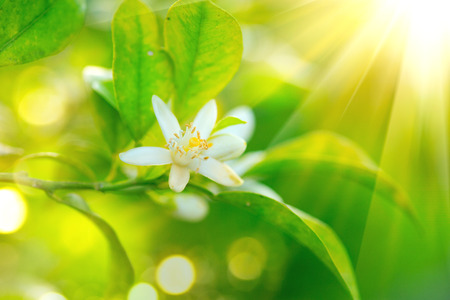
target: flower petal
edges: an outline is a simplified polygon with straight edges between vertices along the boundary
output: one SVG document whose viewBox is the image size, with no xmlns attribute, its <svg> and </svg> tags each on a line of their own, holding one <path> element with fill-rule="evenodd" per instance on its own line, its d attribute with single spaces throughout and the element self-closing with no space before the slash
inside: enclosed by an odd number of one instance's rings
<svg viewBox="0 0 450 300">
<path fill-rule="evenodd" d="M 105 68 L 96 66 L 86 66 L 83 70 L 83 77 L 85 81 L 86 82 L 91 83 L 97 81 L 109 81 L 113 80 L 112 70 L 110 69 Z"/>
<path fill-rule="evenodd" d="M 233 159 L 239 156 L 245 151 L 246 147 L 246 142 L 241 138 L 237 136 L 230 134 L 223 134 L 219 135 L 215 135 L 207 141 L 213 145 L 202 153 L 204 156 L 208 156 L 222 161 L 226 160 Z"/>
<path fill-rule="evenodd" d="M 204 176 L 220 184 L 227 186 L 240 186 L 243 182 L 243 180 L 227 165 L 213 158 L 210 158 L 206 160 L 202 160 L 199 167 L 195 170 Z"/>
<path fill-rule="evenodd" d="M 163 148 L 157 147 L 138 147 L 119 154 L 119 158 L 124 162 L 129 164 L 141 166 L 159 165 L 163 165 L 172 163 L 172 159 L 169 150 Z"/>
<path fill-rule="evenodd" d="M 264 160 L 265 156 L 266 156 L 265 151 L 259 151 L 255 152 L 252 152 L 248 153 L 243 156 L 233 160 L 229 161 L 227 161 L 227 163 L 237 174 L 241 176 L 243 175 L 254 166 Z"/>
<path fill-rule="evenodd" d="M 179 133 L 180 129 L 179 123 L 175 116 L 165 103 L 157 96 L 153 94 L 152 101 L 153 109 L 163 134 L 167 142 L 173 137 L 174 133 Z"/>
<path fill-rule="evenodd" d="M 183 191 L 189 180 L 190 176 L 189 170 L 187 167 L 183 167 L 176 164 L 172 164 L 169 177 L 169 186 L 172 190 L 176 192 L 180 192 Z"/>
<path fill-rule="evenodd" d="M 197 114 L 194 120 L 193 125 L 200 133 L 201 139 L 208 139 L 213 129 L 216 122 L 217 116 L 217 105 L 215 100 L 211 100 L 203 106 Z"/>
<path fill-rule="evenodd" d="M 253 112 L 251 108 L 247 106 L 239 106 L 227 113 L 228 116 L 232 116 L 240 119 L 248 123 L 242 124 L 234 125 L 230 126 L 219 131 L 215 134 L 222 134 L 226 133 L 233 134 L 242 138 L 246 141 L 249 141 L 253 134 L 255 126 L 255 117 Z"/>
</svg>

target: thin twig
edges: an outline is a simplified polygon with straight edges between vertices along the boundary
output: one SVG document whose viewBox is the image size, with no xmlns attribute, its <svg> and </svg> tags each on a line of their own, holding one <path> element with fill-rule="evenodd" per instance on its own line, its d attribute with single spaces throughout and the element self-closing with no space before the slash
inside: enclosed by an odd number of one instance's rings
<svg viewBox="0 0 450 300">
<path fill-rule="evenodd" d="M 67 181 L 52 181 L 29 177 L 25 172 L 19 172 L 17 173 L 0 173 L 0 182 L 13 183 L 38 189 L 51 193 L 57 190 L 95 190 L 103 192 L 112 191 L 118 191 L 136 187 L 137 186 L 142 186 L 153 187 L 160 182 L 154 179 L 149 180 L 143 179 L 132 179 L 113 183 L 111 182 L 89 182 Z"/>
</svg>

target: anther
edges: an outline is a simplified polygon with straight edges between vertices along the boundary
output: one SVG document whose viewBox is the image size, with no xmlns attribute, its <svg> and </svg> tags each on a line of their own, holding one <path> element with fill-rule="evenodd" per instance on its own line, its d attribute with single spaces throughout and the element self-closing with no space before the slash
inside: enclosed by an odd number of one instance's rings
<svg viewBox="0 0 450 300">
<path fill-rule="evenodd" d="M 189 146 L 191 147 L 195 147 L 199 146 L 201 141 L 197 138 L 195 137 L 191 137 L 189 140 Z"/>
</svg>

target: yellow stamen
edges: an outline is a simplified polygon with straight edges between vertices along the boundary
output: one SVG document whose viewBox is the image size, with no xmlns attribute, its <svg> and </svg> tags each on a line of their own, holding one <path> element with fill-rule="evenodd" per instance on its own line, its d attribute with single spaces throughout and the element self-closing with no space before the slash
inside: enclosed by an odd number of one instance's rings
<svg viewBox="0 0 450 300">
<path fill-rule="evenodd" d="M 189 141 L 189 146 L 191 147 L 195 147 L 199 146 L 200 142 L 200 140 L 196 137 L 191 137 Z"/>
<path fill-rule="evenodd" d="M 208 143 L 207 146 L 209 148 L 213 146 L 213 143 Z"/>
</svg>

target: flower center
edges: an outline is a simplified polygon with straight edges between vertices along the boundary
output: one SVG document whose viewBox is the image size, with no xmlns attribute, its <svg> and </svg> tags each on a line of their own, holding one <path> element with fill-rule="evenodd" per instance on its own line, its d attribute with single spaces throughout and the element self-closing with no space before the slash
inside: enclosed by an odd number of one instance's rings
<svg viewBox="0 0 450 300">
<path fill-rule="evenodd" d="M 201 155 L 203 151 L 207 149 L 212 146 L 212 143 L 208 143 L 207 140 L 201 138 L 200 133 L 192 124 L 187 124 L 185 131 L 182 130 L 178 133 L 174 133 L 174 137 L 170 139 L 166 146 L 171 152 L 172 157 L 175 163 L 180 165 L 185 166 L 191 163 L 195 159 L 209 159 Z"/>
</svg>

